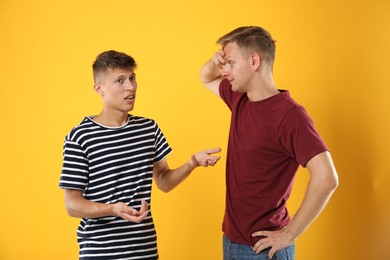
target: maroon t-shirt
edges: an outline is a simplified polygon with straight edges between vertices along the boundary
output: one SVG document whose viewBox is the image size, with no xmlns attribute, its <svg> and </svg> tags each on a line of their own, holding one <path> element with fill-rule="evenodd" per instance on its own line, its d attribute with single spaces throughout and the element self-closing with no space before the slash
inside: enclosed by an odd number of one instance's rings
<svg viewBox="0 0 390 260">
<path fill-rule="evenodd" d="M 260 238 L 252 238 L 251 234 L 256 231 L 267 230 L 277 230 L 287 225 L 290 219 L 286 206 L 286 202 L 290 195 L 295 175 L 299 165 L 305 166 L 312 157 L 328 149 L 317 132 L 312 121 L 303 107 L 296 103 L 290 96 L 288 91 L 284 91 L 267 99 L 255 102 L 250 101 L 245 93 L 232 92 L 230 84 L 227 80 L 223 80 L 220 85 L 220 95 L 232 112 L 227 154 L 226 175 L 226 205 L 223 226 L 223 231 L 230 240 L 238 243 L 253 246 Z"/>
</svg>

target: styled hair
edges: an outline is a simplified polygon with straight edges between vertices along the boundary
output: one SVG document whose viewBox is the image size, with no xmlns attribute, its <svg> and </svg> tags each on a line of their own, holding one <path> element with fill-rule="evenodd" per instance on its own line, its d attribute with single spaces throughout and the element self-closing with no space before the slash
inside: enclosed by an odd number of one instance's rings
<svg viewBox="0 0 390 260">
<path fill-rule="evenodd" d="M 102 53 L 98 55 L 95 61 L 92 66 L 93 70 L 94 81 L 97 82 L 98 79 L 101 74 L 105 73 L 108 69 L 125 68 L 131 69 L 135 69 L 137 65 L 136 64 L 135 60 L 130 56 L 125 53 L 116 51 L 114 50 L 110 50 Z"/>
<path fill-rule="evenodd" d="M 246 26 L 237 28 L 218 39 L 217 43 L 223 47 L 229 43 L 234 42 L 242 51 L 244 55 L 249 55 L 254 52 L 258 53 L 263 60 L 272 68 L 274 62 L 275 56 L 275 42 L 269 32 L 264 29 L 260 27 L 254 26 Z"/>
</svg>

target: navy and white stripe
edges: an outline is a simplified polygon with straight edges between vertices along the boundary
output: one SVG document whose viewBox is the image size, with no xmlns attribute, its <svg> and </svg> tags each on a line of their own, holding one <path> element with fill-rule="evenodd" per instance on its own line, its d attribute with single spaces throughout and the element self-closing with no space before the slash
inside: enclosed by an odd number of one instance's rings
<svg viewBox="0 0 390 260">
<path fill-rule="evenodd" d="M 92 201 L 103 203 L 110 203 L 123 202 L 136 209 L 140 209 L 141 201 L 145 200 L 151 205 L 151 194 L 153 171 L 153 164 L 161 160 L 170 153 L 171 149 L 158 125 L 151 119 L 129 115 L 128 123 L 121 127 L 112 128 L 103 126 L 96 123 L 88 116 L 65 137 L 63 165 L 60 181 L 60 187 L 64 189 L 73 189 L 82 190 L 85 198 Z M 139 224 L 127 221 L 115 216 L 110 216 L 99 218 L 82 218 L 77 232 L 80 249 L 80 259 L 158 259 L 156 235 L 151 212 L 143 222 Z"/>
</svg>

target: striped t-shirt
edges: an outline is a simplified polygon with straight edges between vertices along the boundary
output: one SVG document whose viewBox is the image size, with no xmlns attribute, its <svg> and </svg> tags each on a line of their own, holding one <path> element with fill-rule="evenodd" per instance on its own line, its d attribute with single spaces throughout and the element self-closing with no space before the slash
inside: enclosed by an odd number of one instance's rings
<svg viewBox="0 0 390 260">
<path fill-rule="evenodd" d="M 123 202 L 136 209 L 140 209 L 141 201 L 146 200 L 151 206 L 151 194 L 153 170 L 153 164 L 161 160 L 172 151 L 156 122 L 151 119 L 129 115 L 127 124 L 120 127 L 105 127 L 94 122 L 91 117 L 87 117 L 66 136 L 64 146 L 62 171 L 59 184 L 60 188 L 82 190 L 85 198 L 91 201 L 110 204 L 118 202 Z M 109 216 L 98 218 L 85 218 L 81 219 L 77 232 L 80 259 L 158 259 L 157 242 L 155 229 L 151 213 L 139 224 L 125 220 L 117 216 Z"/>
</svg>

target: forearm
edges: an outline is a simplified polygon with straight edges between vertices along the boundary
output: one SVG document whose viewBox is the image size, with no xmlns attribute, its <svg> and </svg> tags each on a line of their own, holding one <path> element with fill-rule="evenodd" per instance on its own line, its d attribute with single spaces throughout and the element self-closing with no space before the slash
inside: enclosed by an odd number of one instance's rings
<svg viewBox="0 0 390 260">
<path fill-rule="evenodd" d="M 191 159 L 181 166 L 175 169 L 168 169 L 164 172 L 159 174 L 156 178 L 156 183 L 160 190 L 161 190 L 165 192 L 169 192 L 186 179 L 197 166 L 198 166 L 195 161 L 191 158 Z"/>
<path fill-rule="evenodd" d="M 320 181 L 315 181 L 311 180 L 308 185 L 304 198 L 300 207 L 295 215 L 289 224 L 286 228 L 286 232 L 291 236 L 292 240 L 294 240 L 306 230 L 307 228 L 316 218 L 322 211 L 326 205 L 334 191 L 336 187 L 331 185 L 327 185 Z"/>
<path fill-rule="evenodd" d="M 213 166 L 217 163 L 221 156 L 214 156 L 213 154 L 221 151 L 220 147 L 211 149 L 204 150 L 192 155 L 190 159 L 185 163 L 181 166 L 175 169 L 170 169 L 167 162 L 165 158 L 162 160 L 154 164 L 154 177 L 156 184 L 158 188 L 165 192 L 168 192 L 174 188 L 187 178 L 190 174 L 196 167 L 200 166 L 204 167 Z"/>
<path fill-rule="evenodd" d="M 69 215 L 73 217 L 82 218 L 96 218 L 106 216 L 110 216 L 114 215 L 114 204 L 107 204 L 90 201 L 86 199 L 77 191 L 65 191 L 65 201 L 66 209 Z"/>
</svg>

